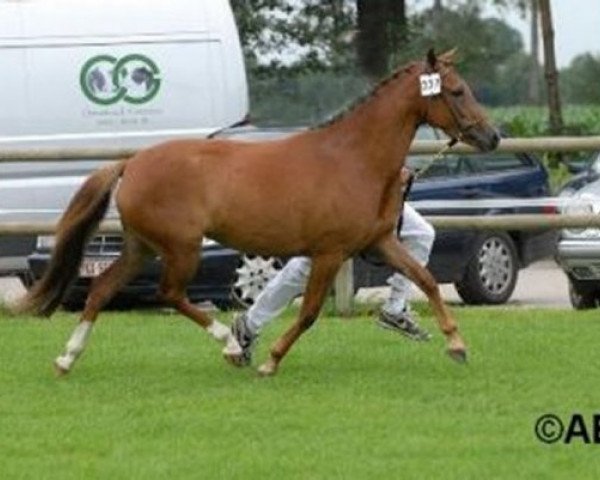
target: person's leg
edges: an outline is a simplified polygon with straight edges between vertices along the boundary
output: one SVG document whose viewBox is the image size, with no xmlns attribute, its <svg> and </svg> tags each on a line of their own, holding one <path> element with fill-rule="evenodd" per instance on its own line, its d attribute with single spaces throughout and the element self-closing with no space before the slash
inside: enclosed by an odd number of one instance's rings
<svg viewBox="0 0 600 480">
<path fill-rule="evenodd" d="M 281 313 L 292 300 L 304 292 L 310 271 L 311 265 L 310 259 L 306 257 L 296 257 L 287 262 L 284 267 L 267 285 L 257 298 L 252 306 L 244 313 L 236 317 L 232 326 L 232 331 L 243 351 L 241 356 L 228 359 L 233 363 L 239 366 L 245 366 L 251 364 L 253 346 L 261 329 Z"/>
<path fill-rule="evenodd" d="M 430 338 L 429 334 L 419 326 L 409 308 L 409 301 L 412 288 L 412 283 L 403 274 L 395 273 L 387 281 L 391 288 L 389 297 L 382 307 L 379 323 L 382 326 L 396 330 L 415 340 L 426 340 Z M 435 232 L 432 226 L 413 208 L 405 203 L 404 208 L 400 239 L 407 248 L 414 259 L 424 266 L 428 263 L 429 258 L 435 237 Z"/>
<path fill-rule="evenodd" d="M 303 293 L 305 289 L 310 271 L 311 265 L 311 260 L 307 257 L 295 257 L 285 264 L 282 270 L 278 272 L 276 276 L 270 280 L 265 288 L 256 299 L 254 303 L 246 312 L 247 324 L 252 333 L 258 334 L 264 325 L 268 323 L 282 312 L 292 300 Z"/>
</svg>

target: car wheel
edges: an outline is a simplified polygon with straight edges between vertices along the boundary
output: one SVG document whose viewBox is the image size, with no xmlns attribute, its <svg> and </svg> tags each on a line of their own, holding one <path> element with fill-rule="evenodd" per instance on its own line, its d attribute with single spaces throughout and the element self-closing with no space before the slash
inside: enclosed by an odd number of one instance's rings
<svg viewBox="0 0 600 480">
<path fill-rule="evenodd" d="M 283 266 L 283 262 L 279 258 L 245 255 L 241 255 L 239 267 L 236 270 L 235 279 L 231 289 L 231 297 L 237 306 L 245 309 L 251 306 L 270 280 L 274 277 Z"/>
<path fill-rule="evenodd" d="M 514 290 L 518 275 L 518 260 L 515 246 L 513 241 L 507 234 L 499 232 L 483 235 L 478 239 L 473 257 L 468 264 L 463 278 L 455 284 L 458 293 L 466 304 L 501 304 L 507 302 Z"/>
<path fill-rule="evenodd" d="M 586 288 L 571 278 L 569 278 L 569 299 L 574 309 L 579 310 L 597 308 L 599 299 L 597 293 L 593 290 Z"/>
</svg>

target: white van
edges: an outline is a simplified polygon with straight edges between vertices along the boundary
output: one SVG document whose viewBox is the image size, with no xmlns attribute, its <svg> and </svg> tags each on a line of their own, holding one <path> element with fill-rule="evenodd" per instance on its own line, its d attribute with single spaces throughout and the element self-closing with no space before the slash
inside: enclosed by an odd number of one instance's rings
<svg viewBox="0 0 600 480">
<path fill-rule="evenodd" d="M 17 145 L 64 147 L 139 147 L 172 137 L 205 136 L 214 131 L 243 120 L 248 113 L 248 93 L 242 52 L 234 20 L 228 0 L 0 0 L 0 148 L 13 148 Z"/>
<path fill-rule="evenodd" d="M 0 0 L 0 151 L 42 148 L 139 148 L 177 137 L 203 137 L 244 120 L 248 112 L 248 94 L 243 56 L 233 15 L 228 0 Z M 84 178 L 99 162 L 0 162 L 0 222 L 55 220 Z M 27 258 L 35 246 L 36 235 L 0 236 L 0 276 L 16 274 L 25 279 L 28 271 Z"/>
</svg>

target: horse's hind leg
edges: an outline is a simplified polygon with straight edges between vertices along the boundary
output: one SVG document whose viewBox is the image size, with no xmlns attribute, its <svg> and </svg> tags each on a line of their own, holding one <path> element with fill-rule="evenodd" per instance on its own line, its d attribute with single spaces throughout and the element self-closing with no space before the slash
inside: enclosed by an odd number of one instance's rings
<svg viewBox="0 0 600 480">
<path fill-rule="evenodd" d="M 168 250 L 162 252 L 163 266 L 163 273 L 160 286 L 161 299 L 181 313 L 203 328 L 217 340 L 225 345 L 222 353 L 226 356 L 240 356 L 241 348 L 229 328 L 218 321 L 211 319 L 209 315 L 191 303 L 187 297 L 185 288 L 196 272 L 199 258 L 199 247 L 197 243 L 187 246 L 170 246 Z"/>
<path fill-rule="evenodd" d="M 299 316 L 294 324 L 276 341 L 271 350 L 269 359 L 259 367 L 259 375 L 274 375 L 281 361 L 298 338 L 316 321 L 327 294 L 344 259 L 343 255 L 337 254 L 312 257 L 312 265 Z"/>
<path fill-rule="evenodd" d="M 123 250 L 121 255 L 112 265 L 93 281 L 82 313 L 78 324 L 67 343 L 63 354 L 56 358 L 54 364 L 58 374 L 65 374 L 69 372 L 77 358 L 83 353 L 94 324 L 100 310 L 115 294 L 121 288 L 137 273 L 143 264 L 144 260 L 151 252 L 138 239 L 125 233 Z"/>
<path fill-rule="evenodd" d="M 391 235 L 375 245 L 389 265 L 403 274 L 416 284 L 427 296 L 436 317 L 440 329 L 446 337 L 448 347 L 447 352 L 455 361 L 466 361 L 466 348 L 463 340 L 458 331 L 458 327 L 449 310 L 442 300 L 437 283 L 429 271 L 412 258 L 402 243 L 395 236 Z"/>
</svg>

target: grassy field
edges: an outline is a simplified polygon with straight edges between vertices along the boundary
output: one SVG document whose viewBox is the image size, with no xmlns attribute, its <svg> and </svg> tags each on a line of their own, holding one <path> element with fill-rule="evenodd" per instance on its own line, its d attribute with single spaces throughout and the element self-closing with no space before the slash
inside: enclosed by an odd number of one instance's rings
<svg viewBox="0 0 600 480">
<path fill-rule="evenodd" d="M 59 313 L 50 321 L 0 317 L 0 477 L 41 479 L 140 478 L 266 479 L 525 478 L 596 478 L 600 467 L 599 445 L 541 443 L 533 433 L 536 418 L 551 411 L 565 419 L 578 412 L 589 418 L 600 410 L 599 357 L 600 321 L 598 313 L 489 308 L 454 309 L 471 349 L 470 365 L 458 366 L 446 358 L 440 334 L 427 344 L 416 344 L 376 327 L 368 314 L 347 321 L 328 315 L 297 344 L 275 379 L 258 379 L 252 369 L 236 370 L 222 362 L 217 345 L 190 323 L 173 314 L 157 312 L 105 313 L 95 331 L 88 351 L 68 378 L 55 379 L 50 365 L 74 327 L 75 315 Z M 264 358 L 270 341 L 291 321 L 292 310 L 263 336 L 257 356 Z M 423 324 L 433 327 L 427 317 Z"/>
</svg>

